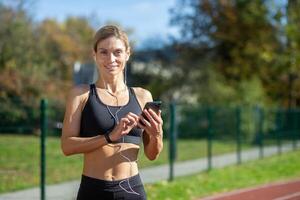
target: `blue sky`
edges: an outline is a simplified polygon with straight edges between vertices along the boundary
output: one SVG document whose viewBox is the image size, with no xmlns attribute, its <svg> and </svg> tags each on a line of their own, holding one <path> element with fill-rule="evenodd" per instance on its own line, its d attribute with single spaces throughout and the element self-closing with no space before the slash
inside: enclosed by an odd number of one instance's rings
<svg viewBox="0 0 300 200">
<path fill-rule="evenodd" d="M 167 38 L 169 34 L 177 34 L 178 32 L 176 28 L 169 25 L 170 17 L 169 9 L 176 4 L 176 0 L 101 0 L 36 0 L 34 4 L 34 13 L 35 19 L 39 21 L 45 18 L 54 18 L 61 22 L 68 16 L 85 16 L 89 17 L 94 16 L 98 19 L 99 25 L 103 24 L 108 21 L 114 21 L 119 22 L 122 26 L 134 29 L 134 33 L 132 36 L 138 43 L 142 43 L 145 39 L 158 37 L 163 38 Z"/>
</svg>

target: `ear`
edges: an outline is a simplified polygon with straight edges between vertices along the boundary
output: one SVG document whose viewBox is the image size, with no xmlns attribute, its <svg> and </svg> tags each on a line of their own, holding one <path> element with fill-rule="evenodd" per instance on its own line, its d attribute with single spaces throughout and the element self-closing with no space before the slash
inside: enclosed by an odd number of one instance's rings
<svg viewBox="0 0 300 200">
<path fill-rule="evenodd" d="M 95 62 L 96 62 L 96 52 L 94 51 L 93 50 L 92 55 Z"/>
<path fill-rule="evenodd" d="M 130 57 L 130 49 L 128 49 L 128 51 L 126 53 L 126 61 L 128 61 Z"/>
</svg>

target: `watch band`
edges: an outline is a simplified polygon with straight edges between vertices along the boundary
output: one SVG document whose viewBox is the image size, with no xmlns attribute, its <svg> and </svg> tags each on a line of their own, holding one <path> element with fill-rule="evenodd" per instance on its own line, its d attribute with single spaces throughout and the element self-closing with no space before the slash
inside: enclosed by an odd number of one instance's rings
<svg viewBox="0 0 300 200">
<path fill-rule="evenodd" d="M 105 140 L 106 138 L 107 143 L 112 143 L 112 141 L 109 136 L 109 134 L 104 134 Z"/>
</svg>

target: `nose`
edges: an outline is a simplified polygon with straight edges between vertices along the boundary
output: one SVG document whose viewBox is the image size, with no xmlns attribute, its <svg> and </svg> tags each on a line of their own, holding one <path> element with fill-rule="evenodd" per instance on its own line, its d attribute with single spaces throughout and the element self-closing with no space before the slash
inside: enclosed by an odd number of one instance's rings
<svg viewBox="0 0 300 200">
<path fill-rule="evenodd" d="M 110 62 L 115 62 L 116 61 L 116 57 L 113 53 L 109 53 L 108 58 Z"/>
</svg>

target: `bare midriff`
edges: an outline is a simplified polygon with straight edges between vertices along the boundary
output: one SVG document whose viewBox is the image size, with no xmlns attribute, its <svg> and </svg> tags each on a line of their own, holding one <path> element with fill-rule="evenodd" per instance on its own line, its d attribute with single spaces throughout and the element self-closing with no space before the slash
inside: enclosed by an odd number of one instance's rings
<svg viewBox="0 0 300 200">
<path fill-rule="evenodd" d="M 125 179 L 138 174 L 138 168 L 136 160 L 137 160 L 139 150 L 139 146 L 135 144 L 127 143 L 119 143 L 117 144 L 108 144 L 103 146 L 97 150 L 84 154 L 84 160 L 83 175 L 103 180 L 107 180 L 109 181 Z"/>
</svg>

